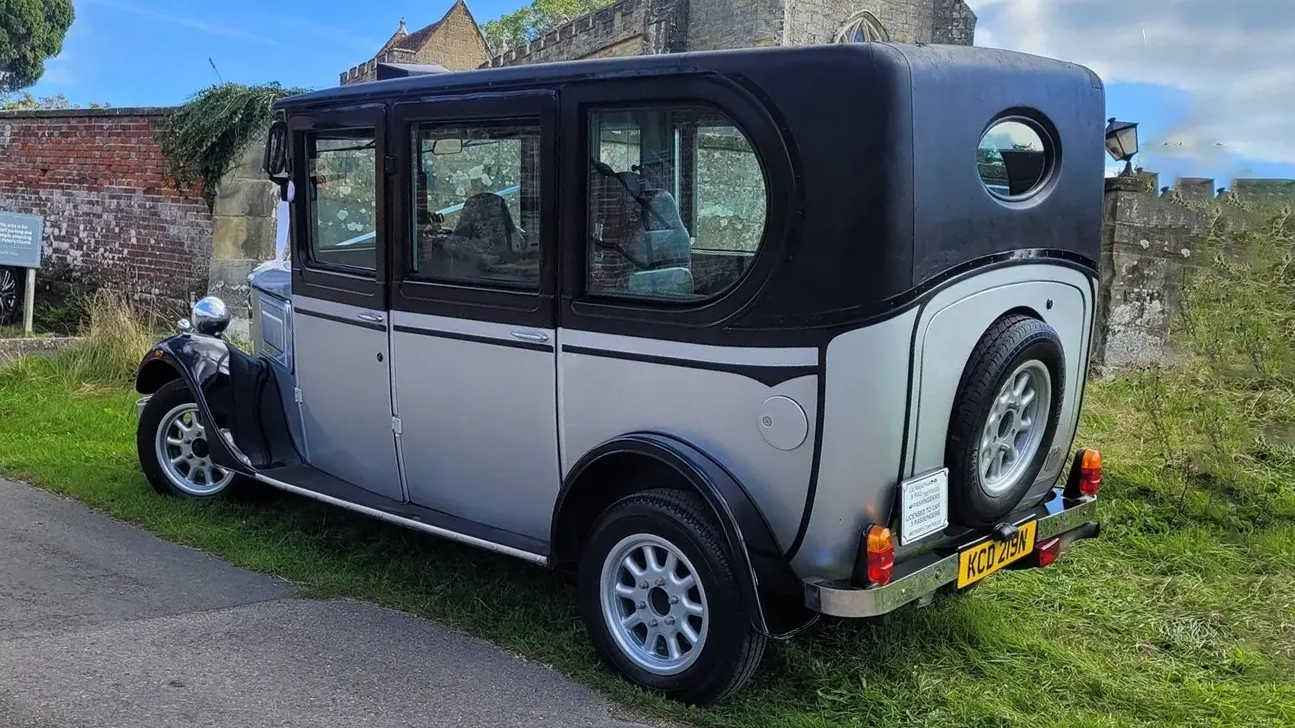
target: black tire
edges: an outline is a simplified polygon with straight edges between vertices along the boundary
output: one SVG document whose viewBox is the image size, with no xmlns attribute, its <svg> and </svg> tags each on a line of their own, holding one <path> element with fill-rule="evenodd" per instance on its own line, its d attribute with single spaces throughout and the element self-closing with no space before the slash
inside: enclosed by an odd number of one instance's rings
<svg viewBox="0 0 1295 728">
<path fill-rule="evenodd" d="M 990 527 L 1015 509 L 1030 489 L 1045 463 L 1054 438 L 1062 405 L 1065 371 L 1063 346 L 1055 330 L 1045 322 L 1025 315 L 1012 314 L 997 320 L 982 337 L 973 350 L 959 385 L 951 417 L 946 448 L 946 464 L 948 468 L 951 516 L 964 526 L 976 528 Z M 981 437 L 996 397 L 1007 380 L 1018 367 L 1029 361 L 1039 361 L 1046 367 L 1051 384 L 1046 425 L 1035 453 L 1006 489 L 993 493 L 986 490 L 981 475 Z"/>
<path fill-rule="evenodd" d="M 141 414 L 137 430 L 137 450 L 142 471 L 153 488 L 161 494 L 191 500 L 207 500 L 233 496 L 247 489 L 249 482 L 243 475 L 235 474 L 230 482 L 218 491 L 203 495 L 188 492 L 177 486 L 166 473 L 164 468 L 159 461 L 156 447 L 158 430 L 167 414 L 177 407 L 196 402 L 194 397 L 185 383 L 178 379 L 165 384 L 152 395 Z"/>
<path fill-rule="evenodd" d="M 0 266 L 0 326 L 6 326 L 17 321 L 22 284 L 21 269 Z"/>
<path fill-rule="evenodd" d="M 667 489 L 656 489 L 633 494 L 613 504 L 596 522 L 582 551 L 578 569 L 578 597 L 581 613 L 593 645 L 604 662 L 631 681 L 685 703 L 705 705 L 721 702 L 733 696 L 752 676 L 763 655 L 767 637 L 753 629 L 757 606 L 747 597 L 734 574 L 734 559 L 710 509 L 696 493 Z M 618 644 L 604 618 L 600 590 L 604 562 L 622 539 L 641 533 L 664 539 L 682 552 L 696 569 L 696 576 L 705 590 L 708 631 L 696 659 L 686 668 L 674 675 L 660 675 L 643 668 L 630 659 Z"/>
</svg>

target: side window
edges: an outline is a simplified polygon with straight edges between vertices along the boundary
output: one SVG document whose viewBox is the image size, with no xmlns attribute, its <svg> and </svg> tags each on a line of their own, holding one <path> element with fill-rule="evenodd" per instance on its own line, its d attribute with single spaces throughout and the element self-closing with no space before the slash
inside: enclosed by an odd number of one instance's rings
<svg viewBox="0 0 1295 728">
<path fill-rule="evenodd" d="M 376 270 L 376 151 L 374 129 L 355 129 L 313 133 L 308 136 L 308 165 L 309 257 L 312 262 L 324 265 L 372 271 Z"/>
<path fill-rule="evenodd" d="M 702 107 L 656 107 L 639 109 L 594 111 L 589 115 L 590 151 L 587 209 L 588 262 L 586 291 L 593 295 L 666 300 L 700 300 L 718 296 L 736 284 L 750 267 L 763 236 L 768 202 L 766 181 L 759 159 L 745 134 L 724 114 Z"/>
<path fill-rule="evenodd" d="M 539 120 L 533 122 L 475 123 L 469 125 L 419 124 L 414 127 L 414 223 L 411 278 L 538 290 L 540 261 Z"/>
</svg>

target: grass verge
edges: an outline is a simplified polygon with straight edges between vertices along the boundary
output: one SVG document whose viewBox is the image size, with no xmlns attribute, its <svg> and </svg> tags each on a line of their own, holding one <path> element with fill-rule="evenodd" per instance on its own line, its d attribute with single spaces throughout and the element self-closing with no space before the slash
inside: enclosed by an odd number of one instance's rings
<svg viewBox="0 0 1295 728">
<path fill-rule="evenodd" d="M 1222 267 L 1194 287 L 1197 330 L 1185 325 L 1183 336 L 1232 343 L 1174 373 L 1155 372 L 1093 384 L 1086 399 L 1082 442 L 1102 448 L 1107 464 L 1102 539 L 1077 545 L 1048 570 L 1000 574 L 969 594 L 898 612 L 883 625 L 831 620 L 797 639 L 771 647 L 761 671 L 736 703 L 705 710 L 686 708 L 648 694 L 611 675 L 597 663 L 576 615 L 571 584 L 542 570 L 285 495 L 260 504 L 189 504 L 154 495 L 139 473 L 133 442 L 133 400 L 120 365 L 128 348 L 91 341 L 50 359 L 23 360 L 0 370 L 0 472 L 73 497 L 171 540 L 209 550 L 236 564 L 304 584 L 309 595 L 354 597 L 439 620 L 559 669 L 653 716 L 704 726 L 798 727 L 825 726 L 1270 726 L 1295 724 L 1295 447 L 1281 434 L 1295 424 L 1295 389 L 1286 374 L 1295 358 L 1295 337 L 1273 344 L 1294 318 L 1295 295 L 1276 301 L 1247 297 Z M 1278 260 L 1264 270 L 1262 284 L 1283 295 L 1295 280 Z M 104 320 L 101 332 L 134 333 Z M 1252 313 L 1267 321 L 1256 336 Z"/>
</svg>

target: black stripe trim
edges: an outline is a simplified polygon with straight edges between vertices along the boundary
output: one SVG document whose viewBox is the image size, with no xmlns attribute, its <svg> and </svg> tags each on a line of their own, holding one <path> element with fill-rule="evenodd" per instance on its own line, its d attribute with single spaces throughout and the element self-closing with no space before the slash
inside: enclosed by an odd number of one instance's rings
<svg viewBox="0 0 1295 728">
<path fill-rule="evenodd" d="M 811 469 L 807 486 L 806 503 L 802 511 L 802 516 L 793 541 L 784 554 L 784 558 L 789 562 L 798 552 L 806 535 L 813 510 L 812 505 L 815 500 L 820 468 L 826 400 L 826 346 L 820 348 L 820 362 L 818 367 L 817 398 L 814 438 Z"/>
<path fill-rule="evenodd" d="M 545 343 L 516 340 L 509 340 L 483 336 L 401 325 L 393 326 L 394 331 L 432 337 L 492 345 L 509 348 L 513 348 L 537 351 L 553 352 L 553 345 Z"/>
<path fill-rule="evenodd" d="M 682 367 L 698 370 L 712 371 L 736 374 L 752 379 L 770 387 L 776 386 L 790 380 L 805 376 L 816 375 L 819 371 L 819 365 L 788 366 L 784 365 L 765 365 L 709 362 L 696 360 L 590 348 L 586 347 L 563 345 L 561 350 L 565 353 L 585 355 L 598 357 Z"/>
<path fill-rule="evenodd" d="M 384 324 L 359 320 L 320 312 L 301 308 L 295 308 L 294 312 L 307 316 L 335 322 L 359 327 L 372 330 L 385 332 L 387 329 Z"/>
</svg>

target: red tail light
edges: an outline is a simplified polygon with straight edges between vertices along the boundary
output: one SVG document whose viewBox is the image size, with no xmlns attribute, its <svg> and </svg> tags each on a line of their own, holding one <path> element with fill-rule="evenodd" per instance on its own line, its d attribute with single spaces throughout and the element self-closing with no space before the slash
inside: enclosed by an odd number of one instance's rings
<svg viewBox="0 0 1295 728">
<path fill-rule="evenodd" d="M 879 586 L 887 584 L 891 581 L 894 562 L 894 547 L 892 534 L 890 529 L 880 526 L 874 525 L 867 530 L 866 549 L 866 575 L 868 586 Z"/>
<path fill-rule="evenodd" d="M 1061 542 L 1059 538 L 1053 538 L 1048 540 L 1041 542 L 1036 545 L 1036 551 L 1037 563 L 1039 567 L 1045 567 L 1050 565 L 1056 560 L 1060 553 L 1061 549 Z"/>
<path fill-rule="evenodd" d="M 1085 496 L 1095 496 L 1100 489 L 1102 480 L 1102 459 L 1099 451 L 1092 449 L 1088 449 L 1083 452 L 1081 463 L 1081 474 L 1079 484 L 1080 493 Z"/>
<path fill-rule="evenodd" d="M 1081 449 L 1076 454 L 1064 490 L 1065 497 L 1072 499 L 1095 496 L 1101 488 L 1103 475 L 1102 460 L 1100 452 L 1094 449 Z"/>
</svg>

